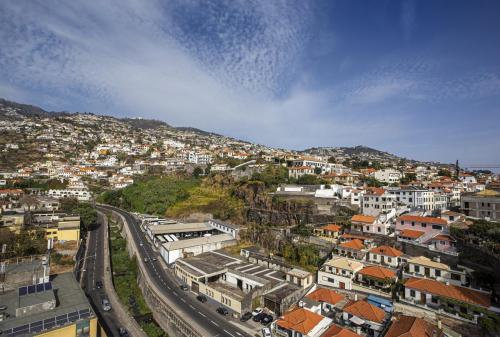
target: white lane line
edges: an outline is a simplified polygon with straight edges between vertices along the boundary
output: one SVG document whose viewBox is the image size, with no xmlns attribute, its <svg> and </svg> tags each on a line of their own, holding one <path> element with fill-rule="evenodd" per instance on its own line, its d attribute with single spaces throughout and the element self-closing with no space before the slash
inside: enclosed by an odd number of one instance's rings
<svg viewBox="0 0 500 337">
<path fill-rule="evenodd" d="M 189 305 L 190 308 L 194 310 L 195 310 L 195 307 L 191 305 Z"/>
<path fill-rule="evenodd" d="M 174 291 L 173 294 L 176 296 L 180 296 Z"/>
<path fill-rule="evenodd" d="M 198 311 L 198 315 L 199 314 L 204 317 L 206 318 L 207 316 L 203 314 L 203 313 Z"/>
<path fill-rule="evenodd" d="M 210 322 L 218 327 L 220 326 L 215 322 L 211 320 L 210 321 Z"/>
<path fill-rule="evenodd" d="M 181 301 L 185 303 L 186 303 L 186 300 L 183 298 L 181 298 Z"/>
<path fill-rule="evenodd" d="M 234 332 L 240 336 L 244 336 L 242 334 L 237 331 Z"/>
<path fill-rule="evenodd" d="M 224 329 L 222 330 L 231 336 L 233 337 L 235 336 L 226 330 Z"/>
</svg>

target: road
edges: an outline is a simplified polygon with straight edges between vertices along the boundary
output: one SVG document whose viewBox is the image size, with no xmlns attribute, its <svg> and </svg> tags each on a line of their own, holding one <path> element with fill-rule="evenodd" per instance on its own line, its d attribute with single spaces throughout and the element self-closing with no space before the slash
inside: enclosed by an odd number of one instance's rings
<svg viewBox="0 0 500 337">
<path fill-rule="evenodd" d="M 92 305 L 108 337 L 120 336 L 118 330 L 123 325 L 119 323 L 119 319 L 115 315 L 113 310 L 106 312 L 102 310 L 101 302 L 101 298 L 105 293 L 106 289 L 96 289 L 95 285 L 97 281 L 101 281 L 103 284 L 104 266 L 104 226 L 102 225 L 102 219 L 99 219 L 98 224 L 93 226 L 92 230 L 89 230 L 87 242 L 87 249 L 85 254 L 84 271 L 82 275 L 82 281 L 84 290 Z"/>
<path fill-rule="evenodd" d="M 179 288 L 180 284 L 179 280 L 170 271 L 165 269 L 161 261 L 158 253 L 154 251 L 152 247 L 145 238 L 144 234 L 140 229 L 139 224 L 131 214 L 120 209 L 109 206 L 98 206 L 98 208 L 111 209 L 121 214 L 129 224 L 130 231 L 139 251 L 139 258 L 144 261 L 146 257 L 150 262 L 146 263 L 146 269 L 145 271 L 167 299 L 182 311 L 181 316 L 187 320 L 191 319 L 206 329 L 210 334 L 210 336 L 225 337 L 235 337 L 252 336 L 231 323 L 229 317 L 224 317 L 197 300 L 192 292 L 183 291 Z M 153 257 L 157 258 L 157 261 L 152 261 Z"/>
</svg>

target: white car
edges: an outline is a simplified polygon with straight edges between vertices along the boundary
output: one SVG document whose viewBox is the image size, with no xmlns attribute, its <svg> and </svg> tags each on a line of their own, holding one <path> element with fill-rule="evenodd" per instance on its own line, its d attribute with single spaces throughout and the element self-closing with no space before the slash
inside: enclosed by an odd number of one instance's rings
<svg viewBox="0 0 500 337">
<path fill-rule="evenodd" d="M 265 337 L 272 337 L 271 330 L 267 327 L 266 327 L 262 329 L 262 336 Z"/>
<path fill-rule="evenodd" d="M 263 312 L 263 308 L 259 307 L 258 307 L 252 311 L 252 316 L 255 316 Z"/>
</svg>

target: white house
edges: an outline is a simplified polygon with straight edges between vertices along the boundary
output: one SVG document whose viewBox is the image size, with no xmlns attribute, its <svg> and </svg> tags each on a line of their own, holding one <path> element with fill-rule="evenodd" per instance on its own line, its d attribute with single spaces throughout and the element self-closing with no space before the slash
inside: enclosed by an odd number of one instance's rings
<svg viewBox="0 0 500 337">
<path fill-rule="evenodd" d="M 376 171 L 374 174 L 375 179 L 379 180 L 379 181 L 391 184 L 392 183 L 398 183 L 401 179 L 403 175 L 402 174 L 402 173 L 396 170 L 392 169 L 388 168 L 390 169 L 384 169 Z"/>
<path fill-rule="evenodd" d="M 338 257 L 327 261 L 326 261 L 318 272 L 318 284 L 342 289 L 352 290 L 353 279 L 354 279 L 356 273 L 365 266 L 360 262 L 355 260 L 342 257 Z"/>
</svg>

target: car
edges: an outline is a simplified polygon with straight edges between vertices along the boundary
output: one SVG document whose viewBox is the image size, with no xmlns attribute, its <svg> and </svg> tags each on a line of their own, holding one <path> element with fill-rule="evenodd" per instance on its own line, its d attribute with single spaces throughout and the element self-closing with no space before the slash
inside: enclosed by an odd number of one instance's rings
<svg viewBox="0 0 500 337">
<path fill-rule="evenodd" d="M 107 312 L 111 310 L 111 305 L 109 301 L 106 297 L 103 297 L 101 300 L 102 309 Z"/>
<path fill-rule="evenodd" d="M 222 307 L 218 307 L 216 310 L 218 313 L 225 316 L 229 314 L 229 312 L 226 308 Z"/>
<path fill-rule="evenodd" d="M 263 312 L 259 313 L 258 314 L 253 316 L 252 320 L 256 322 L 260 322 L 265 316 L 266 314 Z"/>
<path fill-rule="evenodd" d="M 155 261 L 157 261 L 157 259 L 158 258 L 154 257 L 150 260 Z"/>
<path fill-rule="evenodd" d="M 252 315 L 254 316 L 263 312 L 263 309 L 260 307 L 258 307 L 252 311 Z"/>
<path fill-rule="evenodd" d="M 245 322 L 249 320 L 249 319 L 253 317 L 251 312 L 247 312 L 245 313 L 240 317 L 240 321 Z"/>
<path fill-rule="evenodd" d="M 206 296 L 202 295 L 199 295 L 195 298 L 197 298 L 197 300 L 203 303 L 207 302 L 207 300 Z"/>
<path fill-rule="evenodd" d="M 7 310 L 8 306 L 7 308 L 7 305 L 0 305 L 0 311 L 4 311 Z"/>
<path fill-rule="evenodd" d="M 272 337 L 271 330 L 267 327 L 266 327 L 261 330 L 262 334 L 263 337 Z"/>
<path fill-rule="evenodd" d="M 266 325 L 267 325 L 273 321 L 273 316 L 266 314 L 265 315 L 260 321 L 261 324 Z"/>
<path fill-rule="evenodd" d="M 128 331 L 124 328 L 123 327 L 119 329 L 119 336 L 122 337 L 129 337 L 129 335 Z"/>
<path fill-rule="evenodd" d="M 180 289 L 184 291 L 190 290 L 189 289 L 189 288 L 186 284 L 182 284 L 181 286 L 180 284 Z"/>
<path fill-rule="evenodd" d="M 149 259 L 148 258 L 144 258 L 144 260 L 142 260 L 146 263 L 150 262 L 149 261 Z"/>
<path fill-rule="evenodd" d="M 142 247 L 144 245 L 143 242 L 141 242 L 138 244 Z"/>
<path fill-rule="evenodd" d="M 100 289 L 104 286 L 103 285 L 102 281 L 96 281 L 95 283 L 95 287 L 96 289 Z"/>
</svg>

